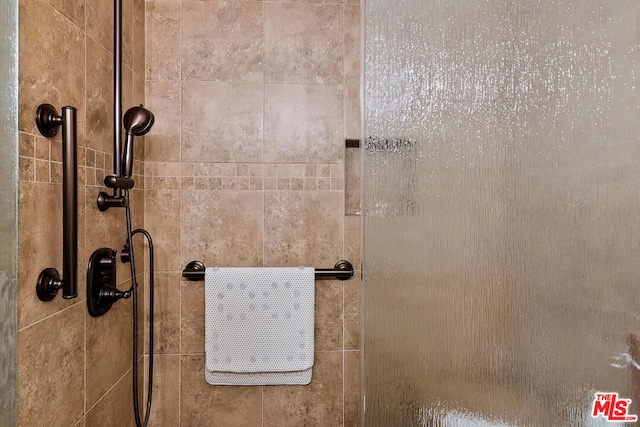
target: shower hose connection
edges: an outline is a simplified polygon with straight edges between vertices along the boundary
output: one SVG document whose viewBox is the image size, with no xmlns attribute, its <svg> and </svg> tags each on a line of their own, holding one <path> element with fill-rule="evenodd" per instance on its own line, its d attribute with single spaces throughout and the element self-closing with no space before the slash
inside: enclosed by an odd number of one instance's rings
<svg viewBox="0 0 640 427">
<path fill-rule="evenodd" d="M 132 374 L 134 415 L 137 427 L 146 427 L 149 421 L 152 397 L 153 374 L 154 312 L 154 250 L 151 236 L 145 229 L 137 229 L 132 231 L 131 220 L 131 213 L 129 195 L 129 190 L 125 188 L 124 195 L 126 202 L 125 206 L 127 234 L 127 244 L 129 252 L 129 262 L 130 266 L 133 319 L 133 350 L 132 354 L 133 362 Z M 138 350 L 138 286 L 136 276 L 133 236 L 137 234 L 143 234 L 146 238 L 149 248 L 149 308 L 149 347 L 148 384 L 145 415 L 142 421 L 140 418 L 138 376 L 138 365 L 139 361 Z"/>
</svg>

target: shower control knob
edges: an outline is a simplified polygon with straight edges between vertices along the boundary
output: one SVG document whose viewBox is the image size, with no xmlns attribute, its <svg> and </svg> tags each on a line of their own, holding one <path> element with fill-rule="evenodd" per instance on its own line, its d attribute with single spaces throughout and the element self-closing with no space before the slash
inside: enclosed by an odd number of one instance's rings
<svg viewBox="0 0 640 427">
<path fill-rule="evenodd" d="M 123 298 L 127 299 L 131 296 L 130 292 L 121 291 L 117 288 L 107 283 L 104 283 L 101 288 L 99 292 L 99 298 L 98 304 L 101 305 L 109 305 L 109 306 L 118 300 Z"/>
<path fill-rule="evenodd" d="M 101 248 L 93 252 L 90 258 L 87 270 L 87 306 L 89 314 L 93 317 L 98 317 L 107 313 L 111 307 L 113 303 L 119 299 L 127 298 L 131 295 L 127 292 L 123 292 L 116 288 L 116 250 L 109 248 Z"/>
</svg>

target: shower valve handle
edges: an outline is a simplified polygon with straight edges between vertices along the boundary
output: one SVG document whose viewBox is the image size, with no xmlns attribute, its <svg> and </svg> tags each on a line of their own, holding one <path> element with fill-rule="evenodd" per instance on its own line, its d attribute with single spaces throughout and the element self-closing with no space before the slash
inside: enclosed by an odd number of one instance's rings
<svg viewBox="0 0 640 427">
<path fill-rule="evenodd" d="M 99 305 L 110 305 L 122 298 L 127 299 L 131 297 L 131 292 L 127 291 L 121 291 L 114 286 L 108 284 L 104 284 L 99 293 Z"/>
</svg>

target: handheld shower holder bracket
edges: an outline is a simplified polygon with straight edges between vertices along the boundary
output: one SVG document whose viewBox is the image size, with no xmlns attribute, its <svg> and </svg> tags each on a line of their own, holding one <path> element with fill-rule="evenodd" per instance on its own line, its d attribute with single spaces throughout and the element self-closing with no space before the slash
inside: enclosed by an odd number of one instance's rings
<svg viewBox="0 0 640 427">
<path fill-rule="evenodd" d="M 126 177 L 113 174 L 108 174 L 110 175 L 105 176 L 104 181 L 105 186 L 109 188 L 116 189 L 116 188 L 123 189 L 129 189 L 133 188 L 135 184 L 134 180 L 130 177 Z"/>
<path fill-rule="evenodd" d="M 97 198 L 97 206 L 99 210 L 103 212 L 112 207 L 125 207 L 126 201 L 124 196 L 118 195 L 119 189 L 116 189 L 115 195 L 111 196 L 105 192 L 100 192 Z"/>
</svg>

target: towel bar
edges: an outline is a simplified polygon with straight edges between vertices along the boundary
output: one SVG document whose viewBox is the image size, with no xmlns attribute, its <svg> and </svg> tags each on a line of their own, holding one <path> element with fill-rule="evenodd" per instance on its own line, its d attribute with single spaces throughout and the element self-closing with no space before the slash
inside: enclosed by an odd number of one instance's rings
<svg viewBox="0 0 640 427">
<path fill-rule="evenodd" d="M 329 278 L 335 278 L 341 280 L 348 280 L 353 276 L 354 272 L 352 264 L 348 261 L 344 260 L 340 260 L 335 264 L 334 268 L 316 268 L 315 273 L 316 279 Z M 204 281 L 205 277 L 205 265 L 200 261 L 190 261 L 182 272 L 183 277 L 191 281 Z"/>
</svg>

